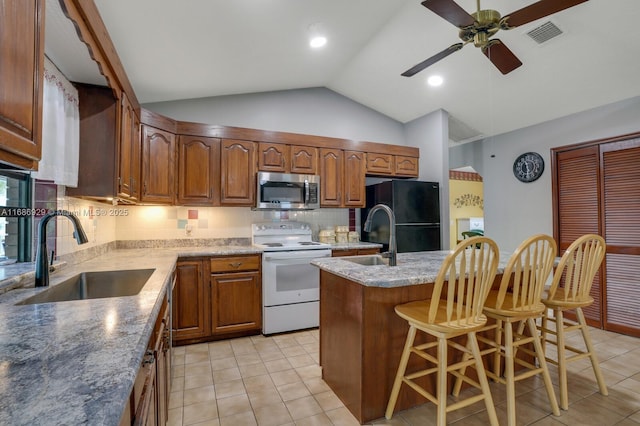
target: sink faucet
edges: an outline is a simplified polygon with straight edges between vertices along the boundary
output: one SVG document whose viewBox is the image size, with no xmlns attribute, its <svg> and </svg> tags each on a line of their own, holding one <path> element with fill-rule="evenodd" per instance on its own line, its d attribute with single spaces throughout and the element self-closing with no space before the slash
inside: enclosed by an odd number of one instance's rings
<svg viewBox="0 0 640 426">
<path fill-rule="evenodd" d="M 364 227 L 364 231 L 369 232 L 371 231 L 372 221 L 373 216 L 378 210 L 382 210 L 386 212 L 389 218 L 390 231 L 389 242 L 389 251 L 382 254 L 384 257 L 389 258 L 389 266 L 397 266 L 397 254 L 396 235 L 395 216 L 391 208 L 384 204 L 376 204 L 369 212 L 365 221 Z"/>
<path fill-rule="evenodd" d="M 61 216 L 69 218 L 72 222 L 74 226 L 74 237 L 78 244 L 84 244 L 88 242 L 88 239 L 77 216 L 66 210 L 59 210 L 48 213 L 41 218 L 38 228 L 38 244 L 36 256 L 35 287 L 44 287 L 49 285 L 49 269 L 46 240 L 46 227 L 50 219 L 56 216 Z"/>
</svg>

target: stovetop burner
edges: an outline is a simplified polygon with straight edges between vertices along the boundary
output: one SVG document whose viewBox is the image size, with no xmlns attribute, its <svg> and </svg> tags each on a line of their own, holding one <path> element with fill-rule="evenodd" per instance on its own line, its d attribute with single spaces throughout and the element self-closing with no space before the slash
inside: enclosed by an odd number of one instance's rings
<svg viewBox="0 0 640 426">
<path fill-rule="evenodd" d="M 252 224 L 252 244 L 267 251 L 316 250 L 330 248 L 330 245 L 312 241 L 312 232 L 310 224 L 302 222 L 290 221 L 266 223 Z"/>
</svg>

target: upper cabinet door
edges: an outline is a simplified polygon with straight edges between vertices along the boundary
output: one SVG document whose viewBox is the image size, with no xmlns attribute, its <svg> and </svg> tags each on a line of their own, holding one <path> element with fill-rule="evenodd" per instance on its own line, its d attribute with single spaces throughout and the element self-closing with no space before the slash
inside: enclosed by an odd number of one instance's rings
<svg viewBox="0 0 640 426">
<path fill-rule="evenodd" d="M 415 157 L 399 156 L 395 156 L 395 176 L 412 177 L 418 177 L 419 173 L 419 159 Z"/>
<path fill-rule="evenodd" d="M 185 205 L 192 205 L 215 206 L 220 204 L 220 139 L 194 136 L 180 135 L 178 142 L 178 204 Z"/>
<path fill-rule="evenodd" d="M 135 202 L 139 200 L 141 143 L 140 134 L 140 121 L 136 114 L 134 109 L 127 97 L 123 91 L 121 100 L 119 156 L 118 196 Z"/>
<path fill-rule="evenodd" d="M 336 149 L 320 148 L 320 173 L 321 179 L 320 183 L 321 195 L 321 207 L 340 207 L 342 204 L 342 193 L 343 171 L 344 158 L 342 150 Z"/>
<path fill-rule="evenodd" d="M 34 169 L 41 155 L 42 106 L 44 63 L 44 0 L 33 0 L 29 1 L 0 1 L 0 162 L 11 164 L 26 169 Z"/>
<path fill-rule="evenodd" d="M 313 147 L 292 145 L 291 148 L 291 172 L 294 173 L 316 175 L 318 172 L 318 148 Z"/>
<path fill-rule="evenodd" d="M 345 167 L 344 168 L 344 207 L 366 207 L 365 186 L 366 164 L 366 154 L 362 152 L 352 151 L 345 151 L 344 156 Z"/>
<path fill-rule="evenodd" d="M 221 205 L 234 206 L 253 206 L 255 202 L 256 172 L 256 143 L 250 141 L 227 139 L 223 139 L 221 143 Z"/>
<path fill-rule="evenodd" d="M 170 204 L 174 202 L 175 188 L 174 172 L 175 164 L 175 135 L 169 132 L 154 128 L 147 125 L 143 125 L 143 153 L 142 151 L 143 160 L 142 181 L 143 187 L 141 199 L 144 202 Z"/>
<path fill-rule="evenodd" d="M 260 142 L 258 150 L 258 170 L 263 171 L 284 173 L 289 172 L 289 145 L 283 144 Z"/>
</svg>

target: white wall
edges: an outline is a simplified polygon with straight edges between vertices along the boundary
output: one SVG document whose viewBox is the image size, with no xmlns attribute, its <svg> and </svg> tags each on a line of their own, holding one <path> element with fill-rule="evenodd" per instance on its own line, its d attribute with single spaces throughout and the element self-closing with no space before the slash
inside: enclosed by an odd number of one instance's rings
<svg viewBox="0 0 640 426">
<path fill-rule="evenodd" d="M 143 107 L 177 120 L 228 126 L 297 133 L 400 145 L 405 145 L 404 128 L 401 123 L 325 88 L 310 88 L 273 92 L 191 99 L 167 102 L 145 104 Z"/>
<path fill-rule="evenodd" d="M 553 221 L 550 152 L 551 148 L 610 137 L 640 131 L 640 96 L 631 99 L 529 127 L 451 149 L 451 168 L 467 165 L 472 165 L 484 178 L 484 192 L 485 234 L 495 239 L 502 250 L 512 250 L 525 238 L 535 233 L 546 233 L 553 236 Z M 536 151 L 545 159 L 545 172 L 536 182 L 525 184 L 516 180 L 512 172 L 512 165 L 518 155 L 528 151 Z"/>
</svg>

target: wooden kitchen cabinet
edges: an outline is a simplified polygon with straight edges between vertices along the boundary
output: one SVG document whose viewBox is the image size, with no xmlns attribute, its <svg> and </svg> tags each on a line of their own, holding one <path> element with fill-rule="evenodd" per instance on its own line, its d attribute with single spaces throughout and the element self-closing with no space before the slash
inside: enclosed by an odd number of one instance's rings
<svg viewBox="0 0 640 426">
<path fill-rule="evenodd" d="M 220 204 L 223 206 L 254 206 L 255 202 L 256 172 L 256 143 L 251 141 L 230 139 L 223 139 L 221 143 L 221 197 Z"/>
<path fill-rule="evenodd" d="M 182 205 L 192 205 L 215 206 L 220 205 L 220 139 L 183 135 L 179 135 L 178 140 L 178 183 L 177 204 Z"/>
<path fill-rule="evenodd" d="M 366 173 L 370 175 L 393 176 L 395 172 L 395 166 L 394 155 L 390 154 L 372 153 L 367 153 L 367 162 Z"/>
<path fill-rule="evenodd" d="M 366 153 L 355 151 L 344 151 L 344 197 L 342 206 L 353 208 L 366 206 L 365 186 L 366 164 Z"/>
<path fill-rule="evenodd" d="M 142 188 L 141 201 L 148 203 L 172 204 L 175 199 L 175 187 L 174 172 L 176 165 L 175 157 L 176 143 L 175 144 L 176 137 L 172 133 L 143 124 L 142 129 Z"/>
<path fill-rule="evenodd" d="M 140 121 L 128 98 L 122 92 L 120 101 L 116 98 L 113 90 L 107 87 L 76 83 L 75 86 L 78 91 L 80 123 L 79 136 L 79 163 L 77 187 L 66 187 L 66 194 L 75 197 L 87 198 L 110 202 L 113 199 L 133 204 L 140 200 L 140 158 L 141 152 Z"/>
<path fill-rule="evenodd" d="M 173 294 L 173 340 L 176 345 L 214 340 L 260 332 L 262 327 L 262 302 L 261 255 L 218 256 L 203 258 L 182 258 L 178 260 L 176 272 L 177 278 Z"/>
<path fill-rule="evenodd" d="M 24 169 L 37 169 L 37 163 L 41 156 L 42 118 L 44 66 L 44 0 L 34 0 L 30 1 L 3 1 L 0 6 L 0 162 Z"/>
<path fill-rule="evenodd" d="M 290 149 L 289 145 L 274 143 L 260 142 L 258 145 L 258 171 L 272 172 L 285 173 L 290 171 L 289 166 Z"/>
<path fill-rule="evenodd" d="M 211 275 L 211 326 L 213 334 L 225 334 L 250 331 L 260 331 L 262 327 L 261 259 L 259 254 L 249 256 L 233 256 L 212 258 L 210 263 Z"/>
<path fill-rule="evenodd" d="M 121 426 L 127 425 L 142 426 L 164 426 L 168 419 L 168 407 L 171 371 L 171 347 L 169 335 L 170 309 L 167 295 L 165 295 L 163 302 L 139 370 L 127 405 L 123 411 L 120 422 Z"/>
<path fill-rule="evenodd" d="M 314 147 L 293 145 L 290 147 L 291 163 L 291 173 L 295 173 L 315 175 L 318 173 L 318 149 Z"/>
<path fill-rule="evenodd" d="M 173 291 L 172 307 L 173 327 L 173 341 L 178 344 L 182 342 L 206 337 L 210 335 L 209 306 L 208 300 L 209 294 L 205 285 L 205 277 L 209 273 L 205 270 L 207 259 L 178 259 L 176 270 L 176 284 Z"/>
<path fill-rule="evenodd" d="M 320 148 L 320 157 L 321 197 L 320 203 L 321 207 L 340 207 L 342 204 L 343 168 L 344 160 L 344 155 L 343 151 L 339 149 Z"/>
<path fill-rule="evenodd" d="M 395 169 L 394 176 L 401 177 L 418 177 L 419 173 L 419 159 L 415 157 L 401 156 L 397 155 L 394 160 L 395 164 Z"/>
<path fill-rule="evenodd" d="M 120 106 L 120 114 L 121 120 L 120 129 L 119 152 L 119 162 L 118 187 L 117 196 L 135 202 L 139 201 L 141 160 L 140 120 L 137 115 L 131 103 L 123 91 Z"/>
</svg>

